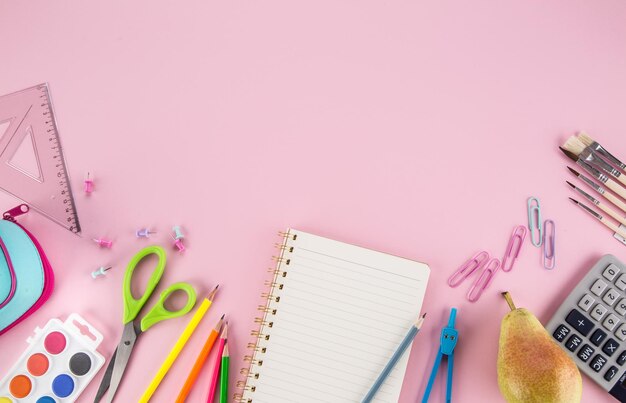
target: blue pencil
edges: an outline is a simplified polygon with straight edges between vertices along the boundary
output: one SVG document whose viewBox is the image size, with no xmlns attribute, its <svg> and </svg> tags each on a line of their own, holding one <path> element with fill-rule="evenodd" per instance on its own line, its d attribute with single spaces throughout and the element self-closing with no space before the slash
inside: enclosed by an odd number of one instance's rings
<svg viewBox="0 0 626 403">
<path fill-rule="evenodd" d="M 410 345 L 422 326 L 426 314 L 424 313 L 413 325 L 403 340 L 400 344 L 387 364 L 365 397 L 363 398 L 362 403 L 370 403 L 389 374 L 403 354 Z"/>
</svg>

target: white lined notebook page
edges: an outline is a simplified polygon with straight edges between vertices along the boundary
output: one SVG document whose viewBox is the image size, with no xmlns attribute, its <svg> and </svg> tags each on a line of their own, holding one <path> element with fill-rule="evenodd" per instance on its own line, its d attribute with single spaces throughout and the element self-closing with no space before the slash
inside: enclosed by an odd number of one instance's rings
<svg viewBox="0 0 626 403">
<path fill-rule="evenodd" d="M 277 284 L 283 284 L 282 290 L 275 286 L 269 307 L 276 310 L 275 315 L 267 314 L 266 321 L 273 322 L 271 327 L 265 326 L 262 333 L 270 336 L 268 341 L 261 337 L 258 346 L 260 352 L 254 356 L 263 363 L 252 366 L 251 372 L 258 375 L 257 379 L 252 378 L 247 384 L 255 389 L 244 391 L 244 401 L 251 399 L 255 403 L 298 402 L 359 402 L 367 392 L 419 314 L 430 271 L 425 264 L 331 240 L 290 229 L 280 270 L 288 272 L 285 277 L 278 275 Z M 375 402 L 396 402 L 399 397 L 409 355 L 408 350 L 378 393 Z"/>
</svg>

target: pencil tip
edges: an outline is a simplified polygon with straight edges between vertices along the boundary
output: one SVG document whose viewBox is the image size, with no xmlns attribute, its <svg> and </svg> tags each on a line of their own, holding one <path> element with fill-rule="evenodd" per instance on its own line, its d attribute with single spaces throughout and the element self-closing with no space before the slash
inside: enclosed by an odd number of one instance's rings
<svg viewBox="0 0 626 403">
<path fill-rule="evenodd" d="M 570 197 L 569 196 L 569 200 L 570 200 L 576 204 L 578 204 L 580 203 L 576 200 Z"/>
<path fill-rule="evenodd" d="M 422 318 L 425 318 L 427 313 L 424 313 L 422 316 Z"/>
<path fill-rule="evenodd" d="M 225 316 L 225 314 L 223 314 L 220 319 L 223 320 Z"/>
<path fill-rule="evenodd" d="M 576 186 L 571 183 L 572 182 L 566 181 L 567 184 L 573 188 L 576 188 Z"/>
</svg>

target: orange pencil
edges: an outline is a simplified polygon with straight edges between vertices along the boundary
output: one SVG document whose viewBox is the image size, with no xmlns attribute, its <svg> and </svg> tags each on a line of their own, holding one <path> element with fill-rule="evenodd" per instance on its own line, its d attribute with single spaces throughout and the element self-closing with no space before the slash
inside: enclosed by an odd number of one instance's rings
<svg viewBox="0 0 626 403">
<path fill-rule="evenodd" d="M 176 400 L 176 403 L 183 403 L 186 399 L 198 376 L 221 330 L 225 314 L 222 316 L 215 327 L 211 332 L 195 362 L 193 367 L 188 375 L 187 379 L 180 392 Z"/>
</svg>

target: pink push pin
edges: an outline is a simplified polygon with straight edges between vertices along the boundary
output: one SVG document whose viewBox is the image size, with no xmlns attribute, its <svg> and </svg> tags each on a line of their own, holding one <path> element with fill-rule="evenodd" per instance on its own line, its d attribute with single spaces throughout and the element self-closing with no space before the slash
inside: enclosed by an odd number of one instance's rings
<svg viewBox="0 0 626 403">
<path fill-rule="evenodd" d="M 109 240 L 105 238 L 94 238 L 93 241 L 95 242 L 101 247 L 110 249 L 112 246 L 113 241 Z"/>
<path fill-rule="evenodd" d="M 136 231 L 136 237 L 139 238 L 150 238 L 150 234 L 151 235 L 156 233 L 156 231 L 151 231 L 150 229 L 146 228 L 141 228 Z"/>
<path fill-rule="evenodd" d="M 84 189 L 85 193 L 90 194 L 94 191 L 94 183 L 90 176 L 90 174 L 88 171 L 86 179 L 84 181 Z"/>
<path fill-rule="evenodd" d="M 185 237 L 181 230 L 180 226 L 177 225 L 172 227 L 172 231 L 175 233 L 172 236 L 174 240 L 174 245 L 177 249 L 179 252 L 183 252 L 186 249 L 182 241 Z"/>
</svg>

